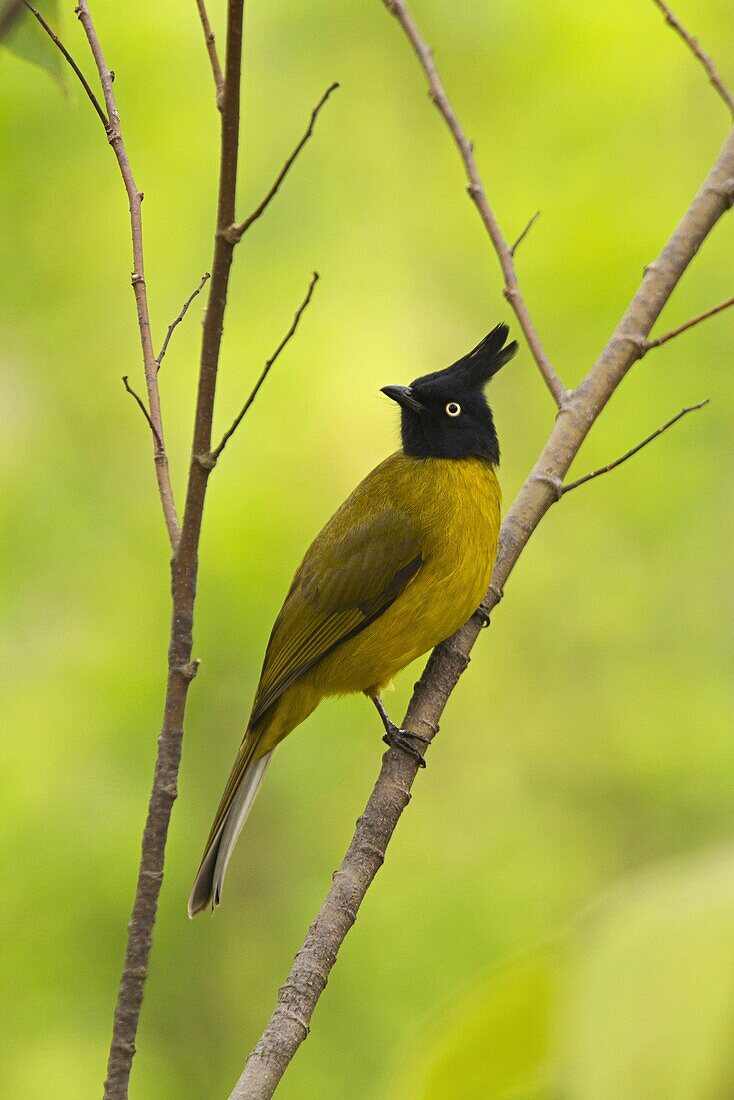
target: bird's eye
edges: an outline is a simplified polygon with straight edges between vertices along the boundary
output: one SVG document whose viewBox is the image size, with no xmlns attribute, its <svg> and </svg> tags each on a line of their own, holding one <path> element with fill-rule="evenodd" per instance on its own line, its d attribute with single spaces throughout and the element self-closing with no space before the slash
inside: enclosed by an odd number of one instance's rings
<svg viewBox="0 0 734 1100">
<path fill-rule="evenodd" d="M 445 410 L 446 414 L 451 417 L 458 417 L 461 413 L 461 406 L 455 402 L 451 402 L 446 405 Z"/>
</svg>

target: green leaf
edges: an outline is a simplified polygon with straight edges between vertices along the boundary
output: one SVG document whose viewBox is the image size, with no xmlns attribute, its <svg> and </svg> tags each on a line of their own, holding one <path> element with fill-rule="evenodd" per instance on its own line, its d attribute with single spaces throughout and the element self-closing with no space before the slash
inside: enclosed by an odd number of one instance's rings
<svg viewBox="0 0 734 1100">
<path fill-rule="evenodd" d="M 1 44 L 18 57 L 40 67 L 46 71 L 63 87 L 65 83 L 65 63 L 57 47 L 35 17 L 27 8 L 23 7 L 12 23 Z M 59 0 L 36 0 L 34 5 L 55 32 L 59 34 Z"/>
<path fill-rule="evenodd" d="M 545 950 L 522 958 L 484 978 L 467 993 L 442 1011 L 426 1028 L 420 1040 L 411 1043 L 409 1056 L 401 1058 L 399 1079 L 389 1094 L 393 1100 L 549 1100 L 556 1095 L 550 1088 L 550 1013 L 557 980 L 555 958 Z"/>
<path fill-rule="evenodd" d="M 714 1100 L 734 1096 L 734 1033 L 730 1024 L 734 1015 L 734 849 L 729 848 L 701 857 L 656 868 L 598 909 L 582 926 L 566 1024 L 569 1100 Z"/>
</svg>

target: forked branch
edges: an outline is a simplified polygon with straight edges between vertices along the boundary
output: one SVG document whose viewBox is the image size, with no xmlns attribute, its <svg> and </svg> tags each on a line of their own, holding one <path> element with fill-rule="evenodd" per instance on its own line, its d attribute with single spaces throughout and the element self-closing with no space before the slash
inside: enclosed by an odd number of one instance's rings
<svg viewBox="0 0 734 1100">
<path fill-rule="evenodd" d="M 215 86 L 216 102 L 217 107 L 221 112 L 223 103 L 224 91 L 224 78 L 220 64 L 214 36 L 209 20 L 204 0 L 196 0 L 199 15 Z"/>
<path fill-rule="evenodd" d="M 211 277 L 208 271 L 202 277 L 198 285 L 185 301 L 180 312 L 168 328 L 161 349 L 156 358 L 157 366 L 159 371 L 168 348 L 172 335 L 176 328 L 184 319 L 188 310 L 196 297 L 200 294 L 206 283 Z"/>
<path fill-rule="evenodd" d="M 319 114 L 334 91 L 339 88 L 338 82 L 333 82 L 326 90 L 312 111 L 307 129 L 293 150 L 284 163 L 271 187 L 252 213 L 241 222 L 233 224 L 225 230 L 226 239 L 232 244 L 238 243 L 253 223 L 261 217 L 278 192 L 282 184 L 302 150 L 311 137 Z"/>
<path fill-rule="evenodd" d="M 272 355 L 267 361 L 258 379 L 240 411 L 235 418 L 231 426 L 224 434 L 219 444 L 211 453 L 209 457 L 212 463 L 216 464 L 225 447 L 238 428 L 256 398 L 272 367 L 282 352 L 295 334 L 302 315 L 310 303 L 315 286 L 319 278 L 318 272 L 314 272 L 312 276 L 304 299 L 298 308 L 288 331 Z"/>
<path fill-rule="evenodd" d="M 403 0 L 383 0 L 384 4 L 400 23 L 408 38 L 423 70 L 429 85 L 429 96 L 445 120 L 461 157 L 468 181 L 468 192 L 476 207 L 499 260 L 504 280 L 504 294 L 515 313 L 531 353 L 542 376 L 556 403 L 560 408 L 565 396 L 565 388 L 549 360 L 521 293 L 513 261 L 513 251 L 508 245 L 492 210 L 474 157 L 473 144 L 466 136 L 446 94 L 431 51 L 421 36 L 416 24 Z"/>
<path fill-rule="evenodd" d="M 544 482 L 554 491 L 558 500 L 574 489 L 614 470 L 655 440 L 685 416 L 700 409 L 709 404 L 709 397 L 695 405 L 689 405 L 652 432 L 634 447 L 621 454 L 619 458 L 584 475 L 571 482 L 562 482 L 559 477 L 546 477 L 538 475 L 533 480 Z"/>
</svg>

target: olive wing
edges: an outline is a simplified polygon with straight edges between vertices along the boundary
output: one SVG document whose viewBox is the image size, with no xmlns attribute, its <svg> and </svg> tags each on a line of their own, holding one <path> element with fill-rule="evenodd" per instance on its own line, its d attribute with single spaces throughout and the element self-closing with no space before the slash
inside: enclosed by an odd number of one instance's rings
<svg viewBox="0 0 734 1100">
<path fill-rule="evenodd" d="M 249 725 L 255 724 L 292 683 L 341 644 L 357 634 L 389 608 L 419 571 L 423 562 L 422 541 L 409 517 L 392 506 L 386 506 L 370 517 L 352 523 L 342 510 L 327 525 L 311 546 L 296 574 L 288 595 L 272 631 Z"/>
</svg>

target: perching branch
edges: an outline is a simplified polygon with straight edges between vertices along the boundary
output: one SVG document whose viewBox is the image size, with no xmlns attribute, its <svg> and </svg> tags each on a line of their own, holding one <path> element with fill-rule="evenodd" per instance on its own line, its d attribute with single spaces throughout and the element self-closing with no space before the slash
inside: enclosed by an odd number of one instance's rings
<svg viewBox="0 0 734 1100">
<path fill-rule="evenodd" d="M 467 191 L 478 211 L 499 260 L 504 280 L 504 294 L 515 313 L 535 362 L 558 407 L 564 401 L 565 389 L 549 360 L 521 293 L 513 261 L 512 251 L 508 246 L 490 205 L 475 161 L 472 142 L 467 138 L 447 96 L 435 64 L 432 51 L 422 38 L 416 24 L 403 0 L 382 0 L 386 7 L 399 21 L 411 44 L 428 81 L 430 98 L 445 120 L 462 159 L 468 181 Z"/>
<path fill-rule="evenodd" d="M 224 79 L 219 60 L 215 42 L 215 37 L 212 31 L 205 5 L 204 0 L 196 0 L 199 16 L 204 34 L 205 42 L 215 85 L 217 109 L 221 112 L 223 106 L 224 90 Z"/>
<path fill-rule="evenodd" d="M 177 787 L 188 688 L 199 666 L 192 658 L 194 605 L 198 570 L 198 547 L 209 472 L 198 460 L 198 456 L 209 452 L 220 349 L 233 249 L 221 231 L 234 220 L 238 158 L 243 10 L 243 0 L 228 0 L 224 93 L 221 120 L 220 161 L 217 224 L 207 310 L 203 326 L 198 389 L 191 456 L 183 521 L 172 562 L 172 611 L 165 706 L 142 845 L 137 884 L 116 1008 L 104 1093 L 105 1100 L 126 1100 L 162 878 L 168 830 Z"/>
<path fill-rule="evenodd" d="M 731 297 L 723 302 L 685 322 L 676 328 L 655 339 L 643 341 L 644 353 L 652 349 L 659 347 L 698 324 L 731 307 L 734 303 L 734 297 Z"/>
<path fill-rule="evenodd" d="M 662 13 L 667 23 L 682 39 L 706 71 L 710 82 L 729 109 L 730 114 L 734 117 L 734 98 L 728 90 L 719 76 L 712 60 L 702 49 L 697 39 L 689 33 L 675 16 L 664 0 L 652 0 Z"/>
<path fill-rule="evenodd" d="M 208 271 L 202 277 L 198 285 L 185 301 L 179 314 L 169 326 L 160 351 L 156 359 L 158 370 L 159 370 L 169 345 L 172 335 L 176 328 L 184 319 L 189 308 L 194 300 L 200 293 L 206 283 L 211 277 Z"/>
<path fill-rule="evenodd" d="M 600 356 L 576 390 L 565 396 L 548 440 L 502 525 L 498 557 L 490 587 L 482 606 L 486 616 L 478 613 L 458 632 L 433 652 L 409 705 L 403 726 L 432 739 L 447 701 L 466 666 L 485 619 L 500 599 L 506 582 L 532 534 L 558 496 L 552 485 L 560 483 L 605 405 L 639 357 L 636 336 L 646 337 L 685 271 L 713 227 L 734 202 L 734 129 L 701 187 L 656 262 L 647 267 L 641 284 Z M 383 862 L 390 838 L 411 796 L 410 791 L 418 770 L 416 760 L 391 748 L 383 757 L 382 767 L 375 786 L 325 900 L 278 996 L 276 1007 L 231 1095 L 229 1100 L 269 1100 L 309 1030 L 311 1018 L 342 945 L 370 885 Z M 420 42 L 413 21 L 400 19 L 413 44 Z M 389 5 L 401 17 L 403 4 Z"/>
<path fill-rule="evenodd" d="M 309 304 L 316 284 L 319 278 L 318 272 L 314 272 L 310 281 L 305 298 L 298 308 L 288 331 L 272 355 L 267 361 L 258 379 L 240 411 L 235 418 L 231 426 L 224 434 L 219 444 L 211 453 L 210 458 L 212 463 L 216 464 L 230 438 L 232 437 L 254 401 L 260 389 L 264 383 L 272 367 L 297 330 L 302 315 Z"/>
<path fill-rule="evenodd" d="M 261 217 L 275 196 L 295 161 L 313 133 L 316 121 L 320 112 L 333 92 L 340 87 L 338 82 L 333 82 L 326 90 L 312 111 L 307 129 L 285 162 L 268 192 L 251 214 L 240 223 L 230 225 L 225 232 L 229 243 L 234 244 L 238 243 L 253 223 Z"/>
</svg>

